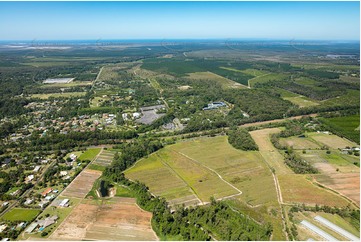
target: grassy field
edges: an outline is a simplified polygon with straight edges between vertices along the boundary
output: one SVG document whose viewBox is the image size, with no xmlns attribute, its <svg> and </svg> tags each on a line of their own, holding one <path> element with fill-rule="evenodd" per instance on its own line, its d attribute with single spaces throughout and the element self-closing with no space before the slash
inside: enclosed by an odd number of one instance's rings
<svg viewBox="0 0 361 242">
<path fill-rule="evenodd" d="M 98 155 L 101 150 L 101 148 L 92 148 L 88 149 L 83 153 L 80 155 L 78 159 L 81 161 L 85 160 L 89 160 L 91 161 Z"/>
<path fill-rule="evenodd" d="M 276 193 L 272 178 L 271 173 L 259 152 L 255 151 L 243 151 L 235 149 L 229 144 L 226 136 L 200 139 L 190 142 L 182 142 L 169 147 L 170 148 L 191 158 L 214 170 L 226 180 L 242 191 L 240 198 L 248 204 L 255 205 L 271 203 L 275 203 L 277 200 Z"/>
<path fill-rule="evenodd" d="M 1 217 L 1 220 L 14 221 L 27 221 L 25 222 L 32 221 L 41 211 L 42 210 L 34 209 L 27 209 L 19 208 L 15 208 L 13 209 L 12 209 Z"/>
<path fill-rule="evenodd" d="M 282 80 L 288 78 L 288 76 L 287 74 L 277 73 L 268 73 L 270 74 L 266 74 L 259 76 L 258 76 L 249 80 L 249 83 L 252 88 L 256 83 L 264 83 L 269 81 L 278 80 Z"/>
<path fill-rule="evenodd" d="M 335 132 L 339 135 L 341 135 L 355 142 L 359 143 L 360 137 L 360 115 L 355 115 L 349 116 L 330 118 L 320 118 L 321 121 L 325 124 L 332 130 L 329 131 Z"/>
<path fill-rule="evenodd" d="M 150 187 L 151 191 L 158 195 L 164 196 L 168 200 L 180 199 L 184 198 L 184 201 L 194 199 L 194 194 L 203 201 L 209 201 L 210 196 L 217 198 L 236 195 L 240 193 L 230 185 L 232 185 L 242 191 L 242 195 L 236 197 L 251 205 L 268 204 L 273 204 L 277 202 L 275 187 L 269 170 L 259 153 L 255 151 L 249 152 L 236 150 L 232 146 L 228 144 L 227 137 L 203 138 L 185 142 L 178 143 L 167 147 L 154 154 L 145 159 L 139 161 L 134 167 L 129 169 L 125 172 L 126 176 L 133 180 L 140 180 Z M 225 181 L 219 178 L 220 175 Z"/>
<path fill-rule="evenodd" d="M 305 203 L 314 206 L 317 204 L 319 205 L 338 206 L 346 206 L 350 203 L 347 200 L 332 192 L 324 189 L 317 186 L 307 179 L 305 175 L 289 174 L 283 174 L 278 176 L 279 183 L 282 191 L 283 201 L 287 203 L 296 203 L 300 204 Z"/>
<path fill-rule="evenodd" d="M 245 88 L 245 86 L 221 76 L 214 73 L 207 71 L 209 72 L 197 72 L 188 74 L 188 78 L 196 80 L 213 80 L 218 82 L 224 88 Z"/>
<path fill-rule="evenodd" d="M 132 193 L 128 188 L 118 185 L 116 187 L 115 185 L 116 191 L 115 197 L 116 196 L 121 197 L 134 197 Z"/>
<path fill-rule="evenodd" d="M 280 143 L 283 145 L 293 147 L 293 149 L 297 150 L 312 149 L 320 149 L 321 147 L 317 142 L 309 138 L 305 137 L 304 138 L 296 136 L 292 136 L 294 137 L 282 138 L 280 138 Z"/>
<path fill-rule="evenodd" d="M 58 93 L 42 94 L 32 94 L 31 97 L 34 98 L 44 99 L 55 98 L 60 98 L 77 97 L 81 97 L 85 95 L 87 93 L 85 92 L 66 92 L 62 93 Z"/>
<path fill-rule="evenodd" d="M 322 145 L 325 145 L 332 149 L 335 149 L 344 148 L 347 146 L 352 147 L 356 146 L 356 144 L 348 140 L 332 134 L 333 135 L 321 133 L 308 133 L 309 137 L 311 138 Z"/>
</svg>

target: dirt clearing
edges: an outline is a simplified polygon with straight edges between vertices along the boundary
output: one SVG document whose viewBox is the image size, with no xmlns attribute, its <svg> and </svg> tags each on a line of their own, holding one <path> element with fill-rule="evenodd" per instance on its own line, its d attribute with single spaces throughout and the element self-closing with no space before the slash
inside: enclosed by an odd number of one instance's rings
<svg viewBox="0 0 361 242">
<path fill-rule="evenodd" d="M 86 169 L 80 173 L 64 191 L 62 195 L 67 197 L 84 198 L 89 192 L 92 188 L 93 184 L 97 178 L 98 179 L 101 176 L 102 172 L 93 170 Z"/>
<path fill-rule="evenodd" d="M 134 198 L 122 198 L 120 199 L 112 199 L 110 203 L 101 205 L 89 204 L 81 204 L 76 207 L 69 216 L 50 237 L 51 240 L 108 240 L 129 241 L 158 240 L 158 239 L 151 227 L 151 223 L 150 223 L 152 214 L 141 209 L 137 206 Z"/>
</svg>

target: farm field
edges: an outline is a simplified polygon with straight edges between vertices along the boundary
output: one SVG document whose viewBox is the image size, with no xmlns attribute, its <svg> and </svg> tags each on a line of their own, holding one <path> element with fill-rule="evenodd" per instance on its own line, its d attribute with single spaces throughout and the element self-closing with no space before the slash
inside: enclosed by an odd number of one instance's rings
<svg viewBox="0 0 361 242">
<path fill-rule="evenodd" d="M 150 223 L 152 214 L 141 209 L 137 206 L 134 198 L 112 198 L 111 200 L 100 205 L 89 203 L 85 201 L 77 206 L 68 217 L 50 237 L 53 240 L 124 240 L 128 241 L 153 240 L 158 240 L 158 239 L 151 227 L 151 223 Z"/>
<path fill-rule="evenodd" d="M 291 171 L 284 163 L 284 158 L 273 145 L 270 140 L 270 135 L 282 131 L 278 128 L 270 128 L 268 129 L 264 129 L 253 131 L 250 132 L 250 134 L 258 146 L 259 147 L 259 151 L 262 156 L 269 166 L 276 170 L 276 174 L 287 174 L 291 172 Z"/>
<path fill-rule="evenodd" d="M 294 136 L 292 137 L 284 138 L 280 138 L 280 144 L 285 146 L 294 147 L 292 148 L 296 150 L 313 149 L 320 149 L 321 147 L 318 143 L 313 140 L 306 137 L 298 137 Z"/>
<path fill-rule="evenodd" d="M 358 204 L 359 204 L 360 200 L 360 169 L 351 161 L 359 159 L 353 156 L 340 154 L 336 151 L 332 151 L 331 154 L 326 154 L 325 151 L 307 151 L 306 154 L 299 153 L 301 157 L 312 164 L 316 168 L 320 171 L 321 174 L 314 174 L 313 177 L 321 184 L 336 191 L 352 200 Z"/>
<path fill-rule="evenodd" d="M 100 177 L 101 175 L 101 171 L 92 170 L 88 169 L 85 169 L 73 180 L 63 192 L 62 195 L 67 197 L 84 198 L 92 188 L 94 181 Z"/>
<path fill-rule="evenodd" d="M 279 181 L 282 192 L 283 201 L 286 203 L 296 203 L 300 204 L 305 203 L 305 204 L 315 206 L 316 204 L 320 205 L 337 206 L 343 207 L 348 205 L 349 203 L 347 200 L 336 194 L 330 191 L 321 188 L 312 183 L 305 175 L 293 174 L 281 174 L 277 176 Z"/>
<path fill-rule="evenodd" d="M 58 93 L 40 94 L 31 94 L 31 97 L 34 98 L 44 99 L 55 98 L 61 98 L 61 97 L 65 98 L 74 97 L 80 97 L 85 95 L 87 93 L 85 92 L 66 92 L 62 93 Z"/>
<path fill-rule="evenodd" d="M 91 163 L 90 168 L 94 165 L 98 166 L 105 167 L 109 166 L 113 160 L 115 153 L 114 151 L 111 151 L 103 149 L 96 159 Z"/>
<path fill-rule="evenodd" d="M 24 222 L 32 221 L 41 211 L 42 210 L 34 209 L 17 208 L 13 208 L 15 209 L 12 209 L 1 217 L 0 219 L 2 220 L 13 221 L 26 221 Z"/>
<path fill-rule="evenodd" d="M 88 149 L 83 153 L 80 155 L 78 159 L 82 161 L 84 160 L 88 160 L 92 161 L 99 153 L 101 150 L 101 148 L 92 148 Z"/>
<path fill-rule="evenodd" d="M 209 71 L 205 72 L 197 72 L 188 74 L 188 78 L 196 80 L 204 80 L 204 81 L 208 80 L 212 80 L 216 81 L 220 84 L 221 84 L 223 88 L 245 88 L 245 86 L 243 85 L 221 76 Z"/>
<path fill-rule="evenodd" d="M 202 138 L 191 141 L 181 142 L 174 145 L 170 145 L 145 159 L 139 161 L 136 165 L 125 172 L 126 176 L 133 180 L 139 180 L 143 182 L 157 195 L 163 196 L 172 202 L 181 203 L 184 201 L 197 201 L 195 195 L 203 202 L 208 202 L 210 197 L 213 196 L 217 199 L 230 196 L 235 196 L 252 205 L 275 203 L 277 199 L 275 188 L 273 184 L 271 174 L 269 170 L 258 152 L 246 152 L 237 150 L 227 143 L 227 136 L 210 138 Z M 243 193 L 239 196 L 239 190 Z"/>
<path fill-rule="evenodd" d="M 249 83 L 250 87 L 255 87 L 253 86 L 257 83 L 264 83 L 273 80 L 282 80 L 288 77 L 288 75 L 287 74 L 277 73 L 268 73 L 270 74 L 266 74 L 255 77 L 249 80 Z"/>
<path fill-rule="evenodd" d="M 277 199 L 276 192 L 270 170 L 264 162 L 261 155 L 256 151 L 243 151 L 235 149 L 228 143 L 227 136 L 219 136 L 221 137 L 199 139 L 189 142 L 183 142 L 170 146 L 169 148 L 187 156 L 214 170 L 226 180 L 242 191 L 242 195 L 238 198 L 253 206 L 262 204 L 277 203 Z"/>
<path fill-rule="evenodd" d="M 301 95 L 297 95 L 299 96 L 289 97 L 283 97 L 284 100 L 287 100 L 300 107 L 301 108 L 306 107 L 310 107 L 315 106 L 320 104 L 312 100 L 311 99 Z"/>
<path fill-rule="evenodd" d="M 337 149 L 342 148 L 340 149 L 347 147 L 347 146 L 352 147 L 356 146 L 356 144 L 344 138 L 342 138 L 336 135 L 331 134 L 317 133 L 309 133 L 309 137 L 316 141 L 333 149 Z"/>
<path fill-rule="evenodd" d="M 360 136 L 360 116 L 358 115 L 351 115 L 353 116 L 349 116 L 330 118 L 321 118 L 320 120 L 330 128 L 332 132 L 337 132 L 338 135 L 342 135 L 355 142 L 359 142 Z"/>
</svg>

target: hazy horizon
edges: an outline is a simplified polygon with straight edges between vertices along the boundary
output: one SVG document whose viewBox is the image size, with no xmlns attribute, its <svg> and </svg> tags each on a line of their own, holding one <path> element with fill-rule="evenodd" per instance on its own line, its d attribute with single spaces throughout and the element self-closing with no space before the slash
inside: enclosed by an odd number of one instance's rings
<svg viewBox="0 0 361 242">
<path fill-rule="evenodd" d="M 360 41 L 360 2 L 354 2 L 0 2 L 0 30 L 3 34 L 0 40 L 9 41 L 56 40 L 54 41 L 79 40 L 163 40 L 216 40 L 221 39 L 244 40 L 267 40 L 332 41 Z"/>
</svg>

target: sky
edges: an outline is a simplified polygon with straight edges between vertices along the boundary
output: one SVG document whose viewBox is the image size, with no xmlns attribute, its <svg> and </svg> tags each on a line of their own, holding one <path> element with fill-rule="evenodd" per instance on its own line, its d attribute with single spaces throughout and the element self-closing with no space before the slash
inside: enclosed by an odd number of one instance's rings
<svg viewBox="0 0 361 242">
<path fill-rule="evenodd" d="M 80 40 L 103 39 L 224 39 L 236 38 L 240 39 L 329 40 L 359 40 L 360 34 L 360 2 L 354 2 L 0 2 L 0 40 Z"/>
</svg>

